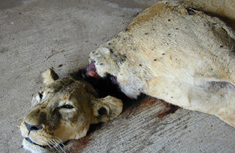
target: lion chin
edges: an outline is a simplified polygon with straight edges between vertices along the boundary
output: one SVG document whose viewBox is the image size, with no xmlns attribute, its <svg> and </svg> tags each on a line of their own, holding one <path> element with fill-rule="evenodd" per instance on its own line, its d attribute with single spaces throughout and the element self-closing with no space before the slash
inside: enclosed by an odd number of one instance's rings
<svg viewBox="0 0 235 153">
<path fill-rule="evenodd" d="M 20 127 L 21 133 L 24 138 L 22 144 L 25 149 L 34 153 L 55 152 L 64 152 L 63 146 L 70 140 L 74 139 L 78 139 L 85 136 L 91 124 L 95 124 L 101 122 L 106 122 L 115 118 L 122 112 L 123 105 L 121 100 L 111 96 L 109 96 L 102 98 L 97 98 L 97 94 L 93 87 L 89 83 L 80 80 L 76 80 L 71 77 L 67 77 L 59 79 L 56 73 L 51 69 L 49 69 L 43 73 L 44 83 L 45 87 L 33 96 L 31 110 L 27 116 L 23 120 Z"/>
</svg>

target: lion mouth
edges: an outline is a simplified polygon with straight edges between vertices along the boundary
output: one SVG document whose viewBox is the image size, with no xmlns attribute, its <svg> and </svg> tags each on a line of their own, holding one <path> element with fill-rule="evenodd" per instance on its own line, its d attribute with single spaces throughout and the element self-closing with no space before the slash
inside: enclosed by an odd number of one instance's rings
<svg viewBox="0 0 235 153">
<path fill-rule="evenodd" d="M 34 145 L 36 145 L 43 148 L 49 148 L 49 146 L 47 145 L 41 145 L 34 142 L 29 138 L 28 137 L 24 139 Z"/>
<path fill-rule="evenodd" d="M 54 144 L 54 147 L 52 144 L 48 145 L 41 145 L 34 142 L 28 137 L 26 138 L 25 139 L 25 140 L 32 144 L 40 147 L 43 148 L 48 149 L 46 148 L 59 147 L 57 146 L 64 147 L 70 140 L 67 141 L 62 143 L 56 144 Z"/>
</svg>

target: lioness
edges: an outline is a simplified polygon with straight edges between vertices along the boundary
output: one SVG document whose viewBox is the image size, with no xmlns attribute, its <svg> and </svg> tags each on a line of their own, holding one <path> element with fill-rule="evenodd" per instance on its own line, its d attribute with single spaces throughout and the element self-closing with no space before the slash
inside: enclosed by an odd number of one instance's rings
<svg viewBox="0 0 235 153">
<path fill-rule="evenodd" d="M 235 90 L 234 86 L 235 82 L 235 50 L 234 32 L 223 22 L 217 18 L 211 17 L 199 11 L 190 8 L 186 8 L 178 3 L 172 2 L 159 2 L 144 11 L 135 18 L 126 29 L 122 31 L 111 40 L 101 46 L 95 51 L 90 54 L 90 65 L 88 69 L 87 75 L 95 77 L 103 77 L 108 74 L 113 76 L 112 81 L 120 86 L 120 89 L 129 97 L 135 98 L 142 93 L 158 98 L 175 105 L 188 109 L 216 115 L 231 126 L 235 127 Z M 67 141 L 73 139 L 78 139 L 86 135 L 90 124 L 111 120 L 117 117 L 122 111 L 122 103 L 119 99 L 109 96 L 102 99 L 96 98 L 96 91 L 87 83 L 83 81 L 77 81 L 70 77 L 55 80 L 59 77 L 50 69 L 43 74 L 45 88 L 37 93 L 32 100 L 32 110 L 24 119 L 21 125 L 21 132 L 24 137 L 23 146 L 32 152 L 45 152 L 53 150 L 62 150 L 63 144 Z"/>
<path fill-rule="evenodd" d="M 124 93 L 130 97 L 136 98 L 141 93 L 164 100 L 167 102 L 187 109 L 200 111 L 206 113 L 215 115 L 230 125 L 235 127 L 235 38 L 234 31 L 223 22 L 217 18 L 208 16 L 202 12 L 190 8 L 186 8 L 178 3 L 171 2 L 159 2 L 144 11 L 134 19 L 126 29 L 122 31 L 109 41 L 90 54 L 90 61 L 95 67 L 98 75 L 102 77 L 108 74 L 115 76 L 117 82 Z"/>
<path fill-rule="evenodd" d="M 74 139 L 78 139 L 85 136 L 91 124 L 96 124 L 100 122 L 106 122 L 115 118 L 122 112 L 122 101 L 114 97 L 110 96 L 103 98 L 97 98 L 97 94 L 93 87 L 88 83 L 84 81 L 76 80 L 70 77 L 59 79 L 56 73 L 52 69 L 48 69 L 43 75 L 45 87 L 33 96 L 32 103 L 32 107 L 30 112 L 24 119 L 20 126 L 22 134 L 24 138 L 23 143 L 23 147 L 28 150 L 32 152 L 38 152 L 63 151 L 63 145 L 69 140 Z"/>
</svg>

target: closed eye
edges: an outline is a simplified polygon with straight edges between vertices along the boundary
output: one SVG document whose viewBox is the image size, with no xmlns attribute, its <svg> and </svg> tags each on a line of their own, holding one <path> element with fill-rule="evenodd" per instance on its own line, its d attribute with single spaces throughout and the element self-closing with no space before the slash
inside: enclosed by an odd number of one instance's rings
<svg viewBox="0 0 235 153">
<path fill-rule="evenodd" d="M 63 105 L 58 108 L 60 109 L 62 108 L 69 109 L 75 108 L 71 105 Z"/>
</svg>

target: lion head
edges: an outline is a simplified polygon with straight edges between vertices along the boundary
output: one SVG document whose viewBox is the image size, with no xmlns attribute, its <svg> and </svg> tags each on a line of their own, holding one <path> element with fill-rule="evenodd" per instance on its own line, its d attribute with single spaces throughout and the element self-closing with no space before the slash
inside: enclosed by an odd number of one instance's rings
<svg viewBox="0 0 235 153">
<path fill-rule="evenodd" d="M 80 80 L 76 80 L 71 77 L 66 77 L 59 80 L 56 73 L 50 69 L 43 73 L 44 83 L 45 87 L 33 96 L 31 110 L 27 116 L 23 120 L 20 127 L 21 132 L 23 137 L 23 147 L 28 150 L 32 152 L 49 152 L 55 150 L 62 150 L 64 143 L 72 139 L 78 139 L 85 136 L 89 128 L 90 124 L 95 124 L 101 122 L 106 122 L 115 118 L 121 113 L 123 104 L 122 105 L 122 101 L 116 98 L 109 96 L 102 98 L 97 98 L 97 94 L 93 87 L 89 83 Z"/>
</svg>

